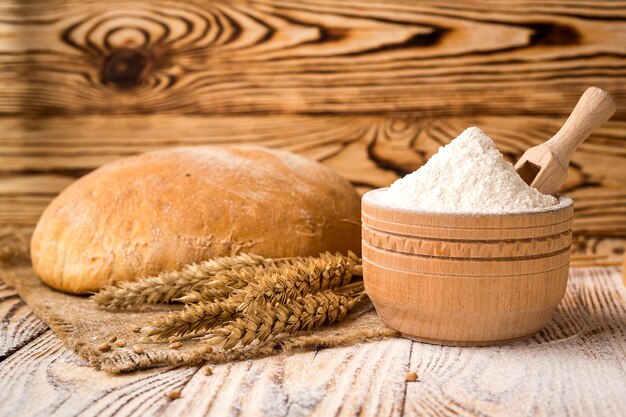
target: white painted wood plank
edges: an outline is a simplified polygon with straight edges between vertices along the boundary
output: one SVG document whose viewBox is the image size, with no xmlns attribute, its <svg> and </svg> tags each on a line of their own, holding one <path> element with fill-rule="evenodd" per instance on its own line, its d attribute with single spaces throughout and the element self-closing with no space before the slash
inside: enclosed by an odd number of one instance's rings
<svg viewBox="0 0 626 417">
<path fill-rule="evenodd" d="M 1 281 L 0 282 L 0 362 L 18 350 L 29 342 L 33 340 L 45 332 L 49 327 L 35 316 L 34 316 L 30 308 L 21 300 L 16 292 Z"/>
<path fill-rule="evenodd" d="M 458 348 L 424 344 L 401 339 L 375 341 L 352 346 L 213 366 L 213 375 L 206 376 L 203 368 L 186 368 L 159 370 L 112 376 L 93 370 L 49 332 L 33 341 L 0 364 L 0 416 L 178 416 L 412 416 L 615 416 L 626 415 L 626 288 L 622 287 L 620 269 L 578 269 L 572 273 L 567 296 L 548 327 L 531 339 L 503 346 L 482 348 Z M 408 370 L 417 371 L 420 381 L 406 384 L 403 377 Z M 182 397 L 172 402 L 165 400 L 165 393 L 182 388 Z"/>
<path fill-rule="evenodd" d="M 404 376 L 407 370 L 411 341 L 397 339 L 364 343 L 351 347 L 323 350 L 317 353 L 308 366 L 304 367 L 297 363 L 286 362 L 285 388 L 288 394 L 289 416 L 379 416 L 400 416 L 404 394 Z"/>
<path fill-rule="evenodd" d="M 171 390 L 181 388 L 197 370 L 197 368 L 181 368 L 166 370 L 154 370 L 114 376 L 93 369 L 73 352 L 63 346 L 60 340 L 49 331 L 20 350 L 0 364 L 0 417 L 39 416 L 135 416 L 156 415 L 168 402 L 164 395 Z"/>
<path fill-rule="evenodd" d="M 357 416 L 400 416 L 404 392 L 404 376 L 407 370 L 411 341 L 398 339 L 365 343 L 350 347 L 327 349 L 316 352 L 300 353 L 213 367 L 213 376 L 206 376 L 203 371 L 196 373 L 182 392 L 183 396 L 165 410 L 165 415 L 206 416 L 265 416 L 269 417 L 290 416 Z"/>
<path fill-rule="evenodd" d="M 286 397 L 283 387 L 282 375 L 284 355 L 274 357 L 214 366 L 205 365 L 189 382 L 182 391 L 182 398 L 173 402 L 162 411 L 164 416 L 243 416 L 256 416 L 281 417 L 286 415 Z M 209 376 L 205 375 L 207 366 L 212 369 L 213 374 Z"/>
</svg>

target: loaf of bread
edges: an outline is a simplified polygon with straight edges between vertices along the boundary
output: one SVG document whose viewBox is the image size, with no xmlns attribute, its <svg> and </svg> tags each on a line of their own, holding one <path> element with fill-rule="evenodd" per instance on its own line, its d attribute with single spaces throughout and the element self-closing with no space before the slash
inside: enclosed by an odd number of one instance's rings
<svg viewBox="0 0 626 417">
<path fill-rule="evenodd" d="M 187 264 L 214 257 L 247 252 L 272 257 L 315 255 L 323 251 L 360 252 L 360 201 L 352 185 L 326 166 L 288 152 L 248 146 L 203 146 L 178 148 L 125 158 L 105 165 L 75 182 L 50 203 L 38 222 L 31 243 L 31 253 L 34 270 L 45 283 L 59 290 L 74 293 L 94 292 L 109 284 L 178 269 Z"/>
</svg>

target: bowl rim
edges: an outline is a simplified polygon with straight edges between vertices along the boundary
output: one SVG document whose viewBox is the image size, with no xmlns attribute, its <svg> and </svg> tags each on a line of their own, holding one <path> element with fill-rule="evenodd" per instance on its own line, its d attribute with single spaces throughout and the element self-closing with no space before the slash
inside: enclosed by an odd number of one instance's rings
<svg viewBox="0 0 626 417">
<path fill-rule="evenodd" d="M 436 217 L 446 218 L 467 217 L 473 217 L 480 218 L 487 217 L 492 218 L 496 217 L 501 218 L 513 216 L 528 215 L 539 215 L 553 213 L 566 210 L 572 207 L 574 203 L 570 197 L 559 194 L 554 195 L 558 200 L 558 204 L 549 207 L 507 212 L 474 212 L 460 211 L 456 212 L 419 210 L 402 207 L 396 207 L 382 203 L 376 199 L 376 194 L 384 192 L 390 187 L 384 187 L 382 188 L 374 189 L 367 192 L 362 196 L 362 203 L 371 206 L 384 209 L 393 212 L 421 215 L 420 214 Z M 362 212 L 366 211 L 362 207 Z"/>
</svg>

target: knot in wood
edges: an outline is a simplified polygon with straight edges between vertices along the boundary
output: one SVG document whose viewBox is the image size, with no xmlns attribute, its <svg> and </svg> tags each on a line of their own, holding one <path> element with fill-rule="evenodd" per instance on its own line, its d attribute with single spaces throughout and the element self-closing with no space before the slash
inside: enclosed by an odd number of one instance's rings
<svg viewBox="0 0 626 417">
<path fill-rule="evenodd" d="M 131 89 L 137 86 L 145 78 L 149 71 L 151 64 L 149 56 L 145 50 L 139 49 L 114 49 L 107 54 L 101 64 L 100 78 L 102 83 L 120 89 Z"/>
</svg>

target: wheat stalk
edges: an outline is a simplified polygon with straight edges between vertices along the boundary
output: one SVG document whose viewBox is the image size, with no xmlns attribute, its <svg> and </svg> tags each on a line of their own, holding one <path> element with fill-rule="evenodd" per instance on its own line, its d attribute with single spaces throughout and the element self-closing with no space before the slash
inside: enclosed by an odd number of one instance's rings
<svg viewBox="0 0 626 417">
<path fill-rule="evenodd" d="M 242 347 L 256 341 L 262 342 L 270 338 L 283 334 L 292 334 L 298 331 L 315 329 L 325 325 L 329 325 L 344 319 L 350 309 L 360 301 L 365 295 L 364 290 L 353 295 L 340 295 L 330 291 L 324 291 L 314 294 L 310 294 L 286 304 L 267 305 L 258 315 L 247 315 L 239 317 L 217 329 L 212 330 L 210 336 L 205 338 L 210 344 L 223 343 L 223 349 L 228 350 L 238 345 Z"/>
<path fill-rule="evenodd" d="M 211 303 L 203 302 L 187 305 L 183 311 L 168 314 L 156 320 L 144 328 L 143 332 L 149 336 L 156 336 L 160 338 L 166 338 L 172 336 L 183 336 L 208 330 L 227 321 L 235 318 L 242 313 L 254 312 L 258 306 L 259 302 L 272 304 L 285 303 L 308 294 L 340 287 L 347 284 L 351 279 L 357 258 L 352 255 L 346 256 L 325 254 L 319 258 L 311 258 L 303 259 L 297 264 L 283 266 L 276 271 L 272 270 L 260 275 L 257 282 L 252 282 L 245 288 L 235 292 L 228 299 Z"/>
<path fill-rule="evenodd" d="M 189 265 L 179 271 L 164 272 L 156 276 L 144 278 L 137 281 L 120 283 L 114 286 L 106 287 L 94 296 L 94 301 L 101 306 L 113 309 L 123 309 L 136 307 L 147 304 L 167 303 L 174 301 L 192 303 L 227 298 L 234 290 L 244 288 L 260 274 L 269 271 L 277 271 L 284 266 L 305 261 L 309 258 L 293 257 L 272 259 L 250 254 L 243 254 L 233 257 L 224 257 Z M 327 258 L 333 255 L 329 253 L 323 253 L 319 258 Z M 359 259 L 352 253 L 352 258 Z"/>
<path fill-rule="evenodd" d="M 233 288 L 241 288 L 248 283 L 241 280 L 251 279 L 267 266 L 272 265 L 280 261 L 274 260 L 251 254 L 242 254 L 234 257 L 223 257 L 189 265 L 178 271 L 165 272 L 156 276 L 144 278 L 137 281 L 121 283 L 117 285 L 106 287 L 94 296 L 94 301 L 101 306 L 117 309 L 129 308 L 143 305 L 170 302 L 191 293 L 198 292 L 204 298 L 220 298 L 229 295 Z M 219 284 L 212 286 L 203 285 L 210 280 L 216 280 Z"/>
</svg>

